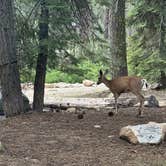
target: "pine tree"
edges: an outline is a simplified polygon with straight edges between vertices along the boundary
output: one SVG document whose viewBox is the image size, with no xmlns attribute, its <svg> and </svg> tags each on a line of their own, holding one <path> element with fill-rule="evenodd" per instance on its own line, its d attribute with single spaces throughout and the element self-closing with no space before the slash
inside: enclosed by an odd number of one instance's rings
<svg viewBox="0 0 166 166">
<path fill-rule="evenodd" d="M 13 1 L 11 0 L 7 0 L 3 1 L 0 1 L 0 74 L 0 82 L 2 90 L 3 109 L 7 117 L 15 115 L 21 113 L 23 110 L 23 101 L 21 91 L 19 73 L 17 64 L 16 49 L 16 43 L 14 23 L 14 10 Z"/>
<path fill-rule="evenodd" d="M 48 37 L 49 13 L 47 5 L 46 0 L 41 0 L 40 4 L 41 6 L 41 13 L 39 23 L 39 52 L 37 60 L 36 73 L 34 88 L 34 94 L 33 105 L 33 109 L 36 111 L 41 111 L 43 110 L 44 96 L 44 88 L 45 82 L 46 70 L 48 51 Z"/>
<path fill-rule="evenodd" d="M 112 3 L 110 10 L 110 38 L 109 36 L 110 42 L 110 50 L 112 61 L 112 67 L 111 67 L 113 71 L 113 77 L 128 75 L 127 64 L 126 45 L 126 41 L 125 22 L 125 0 L 113 0 Z"/>
</svg>

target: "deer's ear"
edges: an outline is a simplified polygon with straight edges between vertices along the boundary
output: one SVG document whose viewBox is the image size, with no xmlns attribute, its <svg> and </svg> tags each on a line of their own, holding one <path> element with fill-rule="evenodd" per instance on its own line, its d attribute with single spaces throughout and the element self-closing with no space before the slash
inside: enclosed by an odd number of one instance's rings
<svg viewBox="0 0 166 166">
<path fill-rule="evenodd" d="M 99 73 L 101 74 L 99 75 L 103 75 L 103 73 L 101 69 L 100 69 Z"/>
</svg>

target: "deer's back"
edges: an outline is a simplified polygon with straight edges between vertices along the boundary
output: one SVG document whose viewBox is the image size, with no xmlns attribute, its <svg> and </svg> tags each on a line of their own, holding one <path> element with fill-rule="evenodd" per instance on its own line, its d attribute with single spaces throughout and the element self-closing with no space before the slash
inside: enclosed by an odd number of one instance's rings
<svg viewBox="0 0 166 166">
<path fill-rule="evenodd" d="M 114 79 L 110 81 L 110 87 L 109 87 L 112 92 L 115 93 L 120 93 L 118 94 L 128 92 L 140 91 L 142 87 L 141 83 L 141 79 L 140 77 L 132 76 L 122 76 L 124 77 L 119 77 Z"/>
</svg>

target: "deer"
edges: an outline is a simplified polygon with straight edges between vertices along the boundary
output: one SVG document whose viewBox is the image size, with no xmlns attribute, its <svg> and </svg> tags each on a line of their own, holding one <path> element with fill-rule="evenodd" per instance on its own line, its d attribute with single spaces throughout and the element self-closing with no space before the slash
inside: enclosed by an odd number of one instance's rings
<svg viewBox="0 0 166 166">
<path fill-rule="evenodd" d="M 143 115 L 143 111 L 144 97 L 141 93 L 141 91 L 143 87 L 144 86 L 148 87 L 147 81 L 146 80 L 141 78 L 142 77 L 134 76 L 123 76 L 115 78 L 111 80 L 108 80 L 106 77 L 107 72 L 103 73 L 102 69 L 101 71 L 100 69 L 97 84 L 98 85 L 102 83 L 104 83 L 109 89 L 113 94 L 115 102 L 115 110 L 116 108 L 115 114 L 119 113 L 118 112 L 118 109 L 117 100 L 119 96 L 123 93 L 127 93 L 132 92 L 138 99 L 140 103 L 140 104 L 138 111 L 138 115 L 136 116 L 142 117 Z"/>
</svg>

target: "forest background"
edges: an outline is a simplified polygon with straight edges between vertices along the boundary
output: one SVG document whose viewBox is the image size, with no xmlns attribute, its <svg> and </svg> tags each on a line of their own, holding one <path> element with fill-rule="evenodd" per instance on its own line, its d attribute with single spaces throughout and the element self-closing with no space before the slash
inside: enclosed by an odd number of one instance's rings
<svg viewBox="0 0 166 166">
<path fill-rule="evenodd" d="M 47 8 L 49 12 L 48 19 L 48 40 L 41 41 L 48 46 L 48 50 L 46 80 L 47 83 L 60 82 L 67 82 L 71 83 L 80 82 L 84 79 L 97 80 L 99 69 L 109 69 L 112 74 L 116 68 L 112 64 L 119 61 L 117 57 L 113 57 L 111 53 L 113 46 L 111 42 L 111 33 L 109 28 L 111 22 L 110 20 L 112 12 L 110 12 L 112 5 L 116 12 L 117 3 L 124 3 L 124 1 L 97 0 L 85 1 L 48 0 L 47 4 Z M 166 58 L 165 54 L 166 48 L 161 44 L 165 45 L 165 32 L 162 31 L 162 23 L 165 27 L 165 21 L 162 14 L 162 5 L 160 1 L 154 0 L 129 0 L 121 7 L 122 13 L 125 8 L 125 28 L 126 50 L 124 49 L 122 54 L 127 57 L 127 66 L 129 75 L 137 75 L 145 78 L 151 82 L 158 82 L 161 78 L 161 71 L 166 72 Z M 21 82 L 34 82 L 35 78 L 35 72 L 40 43 L 39 40 L 39 22 L 41 22 L 41 7 L 40 1 L 34 0 L 15 0 L 16 14 L 17 44 L 17 54 L 19 61 L 19 67 L 21 75 Z"/>
</svg>

